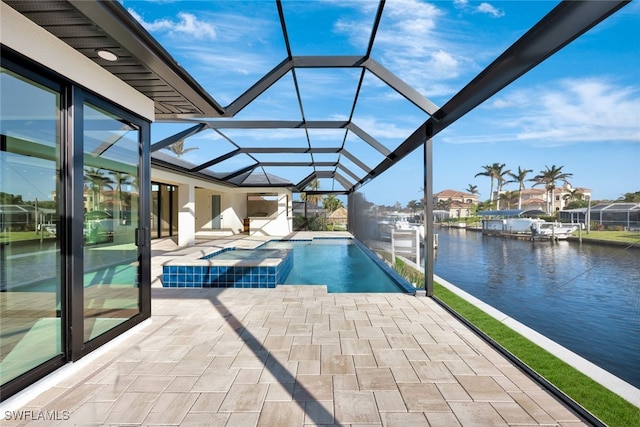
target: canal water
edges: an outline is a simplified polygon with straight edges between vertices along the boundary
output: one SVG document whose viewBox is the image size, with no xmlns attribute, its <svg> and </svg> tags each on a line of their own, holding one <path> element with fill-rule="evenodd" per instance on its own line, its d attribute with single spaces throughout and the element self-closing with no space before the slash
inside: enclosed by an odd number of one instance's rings
<svg viewBox="0 0 640 427">
<path fill-rule="evenodd" d="M 557 242 L 520 240 L 483 235 L 479 232 L 435 227 L 439 238 L 434 268 L 435 274 L 624 380 L 640 389 L 640 250 L 564 241 Z"/>
</svg>

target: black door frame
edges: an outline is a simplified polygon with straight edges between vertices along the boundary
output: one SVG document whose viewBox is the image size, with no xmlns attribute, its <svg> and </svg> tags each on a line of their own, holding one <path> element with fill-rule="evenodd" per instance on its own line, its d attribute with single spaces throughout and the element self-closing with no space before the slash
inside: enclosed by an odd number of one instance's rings
<svg viewBox="0 0 640 427">
<path fill-rule="evenodd" d="M 151 317 L 150 228 L 150 203 L 151 189 L 150 166 L 150 121 L 138 116 L 47 69 L 5 46 L 1 46 L 2 67 L 60 93 L 60 209 L 59 228 L 61 255 L 61 294 L 62 353 L 0 386 L 0 402 L 5 400 L 68 363 L 79 359 L 147 319 Z M 138 128 L 140 132 L 139 145 L 138 177 L 139 199 L 139 225 L 136 231 L 136 240 L 138 247 L 139 275 L 139 312 L 128 320 L 99 336 L 85 343 L 83 335 L 84 312 L 83 269 L 83 177 L 83 102 L 88 102 L 120 117 Z"/>
</svg>

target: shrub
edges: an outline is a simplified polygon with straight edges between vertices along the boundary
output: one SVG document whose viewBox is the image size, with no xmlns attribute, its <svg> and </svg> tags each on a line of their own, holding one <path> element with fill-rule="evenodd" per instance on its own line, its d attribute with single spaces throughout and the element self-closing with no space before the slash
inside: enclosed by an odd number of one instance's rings
<svg viewBox="0 0 640 427">
<path fill-rule="evenodd" d="M 327 222 L 325 217 L 321 215 L 317 215 L 306 217 L 302 215 L 296 215 L 293 219 L 293 226 L 294 230 L 327 231 L 328 227 Z"/>
</svg>

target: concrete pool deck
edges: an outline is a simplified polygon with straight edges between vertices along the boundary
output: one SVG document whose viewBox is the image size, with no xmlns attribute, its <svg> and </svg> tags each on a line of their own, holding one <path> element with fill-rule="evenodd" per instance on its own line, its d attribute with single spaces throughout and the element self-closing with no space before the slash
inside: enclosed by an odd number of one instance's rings
<svg viewBox="0 0 640 427">
<path fill-rule="evenodd" d="M 152 276 L 152 319 L 59 375 L 56 382 L 49 379 L 40 395 L 33 389 L 0 405 L 3 410 L 29 411 L 34 415 L 48 411 L 59 411 L 60 420 L 46 425 L 122 425 L 273 426 L 337 425 L 397 426 L 456 425 L 584 425 L 581 419 L 431 299 L 401 294 L 328 294 L 323 286 L 280 286 L 274 289 L 168 289 L 159 284 L 163 263 L 175 258 L 233 244 L 251 248 L 269 238 L 245 236 L 198 241 L 192 248 L 178 248 L 169 240 L 153 241 Z M 4 418 L 3 425 L 42 425 L 41 421 L 20 422 Z"/>
</svg>

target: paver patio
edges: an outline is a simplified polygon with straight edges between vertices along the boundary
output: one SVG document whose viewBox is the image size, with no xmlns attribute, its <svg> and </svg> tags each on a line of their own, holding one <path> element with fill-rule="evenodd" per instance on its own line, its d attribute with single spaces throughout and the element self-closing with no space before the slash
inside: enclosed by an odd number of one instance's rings
<svg viewBox="0 0 640 427">
<path fill-rule="evenodd" d="M 22 408 L 36 414 L 42 411 L 68 411 L 56 425 L 73 425 L 292 426 L 314 425 L 373 426 L 432 426 L 583 425 L 582 420 L 432 300 L 403 294 L 329 294 L 324 286 L 280 286 L 275 289 L 163 289 L 155 279 L 152 291 L 152 322 Z M 202 242 L 190 249 L 177 249 L 167 240 L 154 243 L 153 274 L 156 279 L 162 263 L 178 254 L 202 250 L 203 246 L 227 244 L 218 240 Z M 39 421 L 3 421 L 3 425 L 46 425 Z"/>
</svg>

